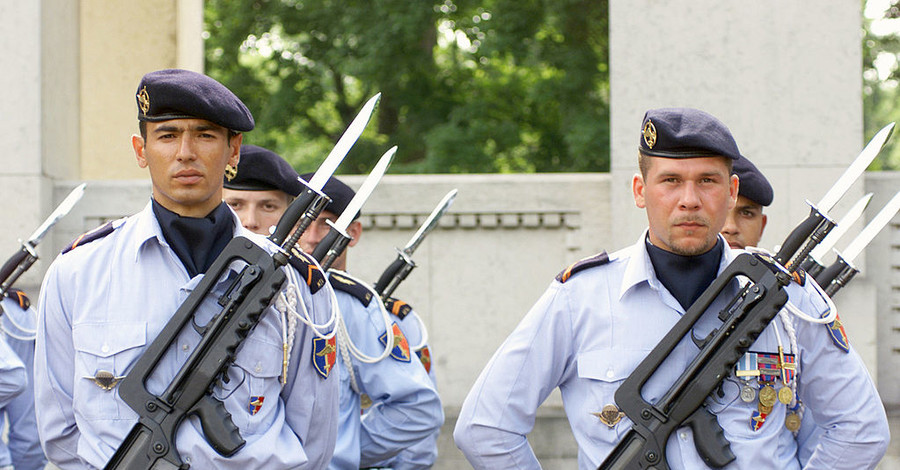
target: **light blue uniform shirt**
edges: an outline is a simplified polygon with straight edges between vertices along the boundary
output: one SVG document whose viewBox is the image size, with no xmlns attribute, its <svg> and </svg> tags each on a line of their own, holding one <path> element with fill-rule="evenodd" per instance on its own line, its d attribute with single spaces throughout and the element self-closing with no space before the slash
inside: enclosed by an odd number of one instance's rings
<svg viewBox="0 0 900 470">
<path fill-rule="evenodd" d="M 440 428 L 444 418 L 440 399 L 434 385 L 413 352 L 407 360 L 399 360 L 391 356 L 372 364 L 352 359 L 353 370 L 360 392 L 367 395 L 373 403 L 361 420 L 361 397 L 353 391 L 343 356 L 339 352 L 337 369 L 340 375 L 340 422 L 337 442 L 330 469 L 355 470 L 372 464 L 360 459 L 363 454 L 371 463 L 391 458 L 405 448 L 427 438 Z M 377 297 L 372 298 L 365 307 L 358 298 L 335 288 L 338 304 L 350 337 L 355 345 L 367 355 L 377 357 L 383 352 L 384 346 L 379 339 L 386 331 Z M 349 278 L 343 271 L 338 273 Z"/>
<path fill-rule="evenodd" d="M 440 427 L 435 432 L 418 443 L 408 446 L 392 458 L 371 466 L 377 468 L 389 468 L 395 470 L 406 470 L 427 469 L 434 465 L 438 455 L 437 442 L 440 432 Z M 427 369 L 430 378 L 433 384 L 437 385 L 436 372 L 435 373 L 433 350 L 428 344 L 423 344 L 418 349 L 414 348 L 421 344 L 425 327 L 421 322 L 415 311 L 411 311 L 399 321 L 399 325 L 410 345 L 419 356 L 420 362 L 428 361 L 430 365 Z M 426 360 L 420 356 L 424 353 L 428 355 Z M 364 451 L 363 460 L 368 459 Z"/>
<path fill-rule="evenodd" d="M 141 213 L 115 222 L 115 232 L 59 256 L 48 269 L 41 292 L 35 360 L 37 416 L 42 443 L 49 459 L 63 469 L 103 467 L 135 423 L 138 415 L 118 397 L 117 387 L 107 392 L 90 379 L 102 370 L 124 377 L 203 276 L 190 279 L 184 266 L 166 242 L 149 203 Z M 283 349 L 281 315 L 270 306 L 241 347 L 228 371 L 230 383 L 214 388 L 247 443 L 229 459 L 216 453 L 204 439 L 197 417 L 186 418 L 176 433 L 176 446 L 183 460 L 198 469 L 263 469 L 325 468 L 331 457 L 337 429 L 338 380 L 325 380 L 315 372 L 312 358 L 314 334 L 300 322 L 294 335 L 286 385 L 281 384 Z M 200 337 L 192 328 L 186 328 L 163 358 L 147 385 L 152 394 L 161 392 L 196 346 Z M 325 323 L 331 314 L 329 286 L 310 296 L 309 288 L 300 288 L 299 301 L 304 303 L 315 323 Z M 270 249 L 274 245 L 242 228 L 239 219 L 233 212 L 235 233 Z M 212 298 L 196 315 L 201 325 L 219 309 Z M 219 293 L 227 284 L 220 281 L 215 293 Z"/>
<path fill-rule="evenodd" d="M 615 391 L 685 312 L 655 276 L 641 236 L 636 245 L 611 255 L 609 264 L 580 271 L 563 283 L 553 283 L 489 361 L 465 400 L 454 432 L 456 442 L 474 468 L 534 469 L 540 466 L 525 438 L 533 427 L 537 408 L 556 387 L 561 390 L 565 411 L 579 447 L 579 469 L 594 470 L 632 426 L 627 417 L 610 428 L 593 415 L 614 402 Z M 885 412 L 868 372 L 856 352 L 845 353 L 833 344 L 824 325 L 811 324 L 792 317 L 801 354 L 798 395 L 816 421 L 826 429 L 810 459 L 809 468 L 850 469 L 873 468 L 884 454 L 890 436 Z M 723 381 L 724 398 L 714 393 L 707 399 L 708 409 L 715 414 L 736 458 L 726 469 L 800 469 L 795 438 L 785 427 L 786 406 L 777 402 L 762 428 L 753 432 L 749 422 L 758 403 L 744 403 L 739 397 L 741 382 L 732 374 Z M 658 401 L 697 353 L 697 347 L 685 337 L 647 383 L 642 393 L 651 404 Z M 690 428 L 678 428 L 667 441 L 667 460 L 671 469 L 707 469 L 697 452 Z M 826 306 L 810 285 L 803 287 L 793 283 L 786 288 L 792 303 L 808 314 L 817 318 Z M 749 350 L 765 352 L 777 351 L 776 327 L 788 353 L 793 353 L 780 318 L 767 327 Z M 694 326 L 695 336 L 702 338 L 721 322 L 713 315 L 707 315 Z M 726 246 L 720 271 L 738 254 Z M 732 295 L 722 295 L 710 308 L 718 312 Z"/>
<path fill-rule="evenodd" d="M 3 338 L 23 363 L 27 373 L 27 384 L 23 392 L 14 398 L 0 412 L 0 428 L 4 426 L 4 421 L 9 420 L 8 444 L 0 442 L 0 467 L 11 465 L 17 470 L 40 470 L 45 467 L 46 459 L 40 444 L 35 417 L 34 390 L 33 385 L 34 340 L 29 338 L 33 338 L 36 326 L 36 312 L 31 308 L 23 309 L 16 300 L 5 297 L 2 301 L 3 315 L 0 319 L 4 333 Z"/>
</svg>

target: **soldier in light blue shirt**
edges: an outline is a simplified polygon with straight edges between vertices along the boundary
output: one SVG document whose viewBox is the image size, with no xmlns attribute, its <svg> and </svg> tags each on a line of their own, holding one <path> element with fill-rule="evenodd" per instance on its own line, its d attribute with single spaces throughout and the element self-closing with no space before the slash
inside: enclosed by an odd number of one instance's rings
<svg viewBox="0 0 900 470">
<path fill-rule="evenodd" d="M 140 213 L 108 224 L 75 240 L 50 266 L 41 289 L 35 359 L 37 418 L 42 444 L 50 461 L 62 469 L 103 468 L 138 419 L 138 414 L 120 399 L 117 386 L 198 283 L 230 240 L 242 235 L 271 253 L 277 248 L 271 242 L 242 228 L 238 217 L 222 200 L 223 174 L 239 162 L 242 134 L 255 126 L 249 110 L 227 88 L 203 74 L 172 69 L 145 74 L 136 93 L 141 134 L 131 137 L 138 165 L 149 170 L 153 188 L 151 200 Z M 187 417 L 176 430 L 175 445 L 184 463 L 199 469 L 322 469 L 330 460 L 337 432 L 338 380 L 317 375 L 314 363 L 316 342 L 327 339 L 332 294 L 314 260 L 295 257 L 285 270 L 289 281 L 239 348 L 225 378 L 214 385 L 211 393 L 222 402 L 246 444 L 228 458 L 217 453 L 206 439 L 196 416 Z M 145 385 L 150 393 L 161 394 L 200 341 L 200 333 L 185 327 L 162 357 Z M 227 277 L 242 267 L 235 263 L 196 312 L 193 323 L 204 326 L 221 309 L 215 300 L 229 284 Z"/>
<path fill-rule="evenodd" d="M 738 193 L 737 177 L 731 175 L 731 161 L 741 155 L 728 129 L 715 118 L 697 109 L 673 108 L 648 111 L 642 123 L 639 162 L 641 171 L 631 182 L 636 206 L 646 210 L 649 227 L 633 247 L 585 259 L 562 272 L 493 356 L 465 399 L 454 433 L 455 441 L 474 468 L 535 469 L 541 467 L 526 439 L 534 424 L 537 409 L 555 388 L 560 388 L 566 414 L 578 445 L 579 469 L 596 469 L 633 425 L 618 408 L 614 395 L 624 381 L 716 277 L 740 252 L 731 250 L 719 234 Z M 789 428 L 796 403 L 802 403 L 825 430 L 804 468 L 855 469 L 876 467 L 890 441 L 886 414 L 871 379 L 856 351 L 835 344 L 827 326 L 807 321 L 783 309 L 750 347 L 753 366 L 741 364 L 723 380 L 721 388 L 706 398 L 705 408 L 715 416 L 736 458 L 725 469 L 799 469 L 798 444 Z M 683 338 L 643 388 L 643 398 L 656 404 L 699 351 L 690 338 Z M 666 443 L 666 459 L 671 469 L 708 469 L 696 447 L 691 427 L 676 428 Z M 825 296 L 811 283 L 791 283 L 785 289 L 794 308 L 815 320 L 829 310 Z M 721 324 L 716 315 L 705 315 L 693 327 L 694 336 L 702 339 Z M 738 288 L 732 284 L 710 307 L 711 313 L 722 310 Z"/>
<path fill-rule="evenodd" d="M 5 341 L 24 364 L 27 375 L 27 384 L 23 392 L 11 400 L 0 412 L 0 428 L 4 420 L 8 421 L 8 442 L 0 444 L 0 469 L 13 468 L 17 470 L 42 470 L 47 462 L 39 441 L 35 417 L 34 389 L 33 384 L 34 338 L 36 326 L 36 312 L 30 307 L 30 300 L 23 291 L 11 287 L 1 304 L 3 313 L 0 317 L 0 329 L 3 333 L 1 341 Z"/>
<path fill-rule="evenodd" d="M 397 323 L 389 317 L 376 293 L 369 287 L 346 273 L 347 255 L 346 251 L 334 261 L 329 274 L 330 283 L 334 287 L 346 334 L 338 329 L 338 365 L 341 381 L 341 423 L 331 469 L 357 470 L 391 458 L 408 448 L 430 438 L 439 430 L 444 418 L 441 403 L 434 385 Z M 353 190 L 335 178 L 330 178 L 322 190 L 333 200 L 300 239 L 303 250 L 311 253 L 329 230 L 326 220 L 334 222 L 353 197 Z M 361 223 L 354 220 L 346 230 L 354 238 L 348 246 L 355 246 L 362 233 Z M 390 348 L 386 348 L 389 327 L 394 338 Z M 428 468 L 428 464 L 405 468 Z M 360 418 L 362 408 L 368 408 L 364 416 Z"/>
</svg>

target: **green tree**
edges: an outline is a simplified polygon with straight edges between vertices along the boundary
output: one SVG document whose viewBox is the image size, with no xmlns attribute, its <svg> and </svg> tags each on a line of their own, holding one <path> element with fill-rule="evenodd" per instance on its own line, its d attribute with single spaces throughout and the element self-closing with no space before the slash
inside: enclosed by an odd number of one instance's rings
<svg viewBox="0 0 900 470">
<path fill-rule="evenodd" d="M 863 81 L 864 131 L 868 140 L 887 123 L 900 121 L 900 92 L 897 87 L 900 83 L 900 68 L 897 63 L 900 59 L 900 36 L 893 32 L 881 33 L 874 31 L 873 20 L 864 17 L 863 54 Z M 900 146 L 896 129 L 894 135 L 869 168 L 873 170 L 900 170 Z M 900 22 L 900 0 L 893 0 L 888 8 L 878 20 L 890 22 Z"/>
<path fill-rule="evenodd" d="M 607 1 L 581 0 L 208 0 L 205 5 L 207 73 L 229 86 L 247 103 L 257 120 L 257 130 L 247 135 L 247 142 L 270 147 L 288 158 L 300 171 L 312 171 L 323 158 L 367 98 L 379 91 L 383 94 L 374 120 L 339 170 L 345 173 L 366 173 L 389 145 L 399 145 L 392 173 L 608 171 L 609 165 L 608 46 Z"/>
</svg>

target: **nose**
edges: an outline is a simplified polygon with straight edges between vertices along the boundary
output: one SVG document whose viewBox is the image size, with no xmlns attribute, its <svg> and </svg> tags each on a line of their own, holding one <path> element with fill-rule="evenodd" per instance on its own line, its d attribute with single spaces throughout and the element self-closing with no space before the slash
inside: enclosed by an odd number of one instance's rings
<svg viewBox="0 0 900 470">
<path fill-rule="evenodd" d="M 255 233 L 259 233 L 259 222 L 254 210 L 250 209 L 246 209 L 243 216 L 240 217 L 242 224 L 246 229 L 251 231 Z"/>
<path fill-rule="evenodd" d="M 689 182 L 683 186 L 680 196 L 679 206 L 685 210 L 694 210 L 700 207 L 700 200 L 699 193 L 694 184 Z"/>
<path fill-rule="evenodd" d="M 722 235 L 733 235 L 738 233 L 738 227 L 736 223 L 736 219 L 733 211 L 729 211 L 726 218 L 725 223 L 721 231 Z"/>
<path fill-rule="evenodd" d="M 194 146 L 192 140 L 189 136 L 183 134 L 180 138 L 180 140 L 176 156 L 176 159 L 179 161 L 194 160 L 196 158 L 196 154 L 194 150 Z"/>
</svg>

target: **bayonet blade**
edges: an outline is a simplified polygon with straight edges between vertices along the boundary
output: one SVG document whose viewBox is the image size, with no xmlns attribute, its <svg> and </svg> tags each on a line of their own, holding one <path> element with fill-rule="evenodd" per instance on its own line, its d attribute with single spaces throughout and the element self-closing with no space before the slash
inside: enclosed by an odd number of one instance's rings
<svg viewBox="0 0 900 470">
<path fill-rule="evenodd" d="M 334 147 L 313 176 L 308 183 L 308 186 L 315 191 L 319 192 L 327 181 L 331 176 L 360 136 L 365 128 L 372 115 L 377 104 L 380 99 L 381 93 L 378 93 L 369 99 L 345 131 Z"/>
<path fill-rule="evenodd" d="M 868 193 L 858 201 L 851 208 L 828 235 L 822 243 L 816 246 L 810 254 L 813 259 L 818 262 L 829 253 L 831 249 L 836 243 L 860 217 L 871 200 L 873 193 Z"/>
<path fill-rule="evenodd" d="M 881 230 L 884 226 L 888 224 L 900 208 L 900 192 L 898 192 L 866 226 L 860 233 L 840 254 L 848 264 L 853 261 Z"/>
<path fill-rule="evenodd" d="M 31 235 L 25 243 L 33 247 L 37 246 L 42 239 L 51 228 L 62 218 L 69 213 L 74 206 L 79 202 L 83 195 L 87 183 L 82 183 L 74 188 L 66 197 Z"/>
<path fill-rule="evenodd" d="M 453 203 L 458 193 L 458 189 L 453 189 L 446 194 L 402 250 L 407 256 L 411 256 L 428 233 L 436 227 L 440 219 Z"/>
<path fill-rule="evenodd" d="M 380 181 L 397 150 L 397 146 L 393 146 L 386 152 L 383 155 L 357 191 L 355 195 L 333 225 L 336 229 L 343 233 L 355 217 L 355 215 L 360 209 L 369 197 L 374 189 Z"/>
<path fill-rule="evenodd" d="M 817 209 L 823 213 L 827 214 L 865 170 L 878 154 L 890 136 L 894 127 L 895 123 L 892 122 L 882 128 L 870 141 L 850 166 L 845 171 L 835 184 L 830 188 L 817 205 Z"/>
</svg>

